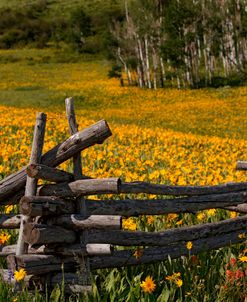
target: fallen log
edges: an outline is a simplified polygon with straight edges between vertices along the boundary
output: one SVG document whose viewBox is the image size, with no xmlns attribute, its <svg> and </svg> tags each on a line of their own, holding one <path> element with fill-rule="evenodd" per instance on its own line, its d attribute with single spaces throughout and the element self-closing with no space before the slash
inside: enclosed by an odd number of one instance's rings
<svg viewBox="0 0 247 302">
<path fill-rule="evenodd" d="M 20 204 L 20 211 L 22 214 L 34 217 L 35 216 L 60 215 L 63 214 L 73 214 L 75 211 L 75 204 L 73 201 L 69 200 L 64 200 L 51 196 L 26 196 L 21 199 Z"/>
<path fill-rule="evenodd" d="M 241 233 L 242 231 L 247 229 L 247 216 L 243 216 L 232 219 L 229 219 L 214 223 L 208 223 L 199 225 L 195 225 L 187 227 L 174 228 L 161 232 L 128 231 L 105 231 L 97 230 L 89 231 L 88 238 L 88 242 L 93 243 L 106 243 L 114 245 L 125 246 L 164 246 L 182 241 L 192 241 L 196 239 L 202 238 L 210 238 L 213 236 L 217 236 L 224 235 L 231 232 L 237 232 Z"/>
<path fill-rule="evenodd" d="M 66 228 L 71 228 L 75 230 L 94 229 L 112 229 L 117 230 L 121 229 L 122 225 L 122 221 L 121 216 L 114 216 L 98 215 L 94 215 L 86 217 L 84 215 L 78 214 L 73 214 L 71 215 L 62 215 L 58 217 L 56 217 L 48 218 L 46 222 L 49 225 L 57 225 L 62 226 Z"/>
<path fill-rule="evenodd" d="M 241 192 L 236 193 L 214 194 L 171 199 L 164 199 L 142 200 L 95 200 L 86 200 L 88 214 L 93 215 L 120 215 L 128 217 L 128 216 L 149 215 L 160 215 L 170 213 L 195 213 L 202 210 L 206 209 L 215 208 L 220 208 L 229 206 L 236 205 L 247 202 L 247 192 Z"/>
<path fill-rule="evenodd" d="M 103 119 L 95 124 L 73 135 L 64 141 L 63 143 L 59 144 L 49 151 L 42 156 L 41 163 L 48 166 L 55 167 L 70 158 L 75 154 L 93 145 L 103 143 L 104 140 L 110 136 L 111 136 L 111 132 L 107 123 Z M 16 173 L 10 175 L 6 178 L 0 181 L 0 203 L 12 196 L 24 187 L 26 182 L 26 167 L 24 167 Z"/>
<path fill-rule="evenodd" d="M 208 238 L 198 239 L 192 242 L 193 246 L 190 252 L 186 247 L 186 242 L 181 243 L 181 242 L 163 247 L 159 247 L 147 248 L 139 251 L 140 256 L 135 257 L 135 249 L 130 250 L 114 251 L 111 256 L 102 256 L 100 257 L 96 256 L 90 257 L 90 265 L 91 269 L 115 268 L 133 265 L 148 264 L 166 260 L 169 258 L 173 259 L 178 258 L 182 256 L 195 255 L 201 252 L 205 252 L 227 246 L 231 246 L 233 244 L 241 242 L 246 239 L 239 239 L 238 236 L 239 232 L 233 232 L 214 237 Z M 242 230 L 243 232 L 246 230 Z"/>
<path fill-rule="evenodd" d="M 70 182 L 74 180 L 74 175 L 65 171 L 54 168 L 39 164 L 31 164 L 27 166 L 26 171 L 27 175 L 32 178 L 45 180 L 48 181 L 59 183 L 64 182 Z"/>
<path fill-rule="evenodd" d="M 60 243 L 74 243 L 76 239 L 76 235 L 73 231 L 65 229 L 61 227 L 55 226 L 49 226 L 40 224 L 36 224 L 28 223 L 24 226 L 24 233 L 23 231 L 25 243 L 26 242 L 31 245 L 39 245 L 53 243 L 53 244 Z"/>
<path fill-rule="evenodd" d="M 235 192 L 247 190 L 247 182 L 237 183 L 228 183 L 220 185 L 212 186 L 175 186 L 155 184 L 144 182 L 135 181 L 137 182 L 122 182 L 120 186 L 120 193 L 142 193 L 162 195 L 187 196 L 205 195 L 214 194 L 230 193 Z"/>
<path fill-rule="evenodd" d="M 120 180 L 119 178 L 106 178 L 104 179 L 87 179 L 79 180 L 69 183 L 55 184 L 51 184 L 45 185 L 41 187 L 38 194 L 41 196 L 51 196 L 64 197 L 62 198 L 69 197 L 77 197 L 81 195 L 109 194 L 116 194 L 119 192 Z"/>
<path fill-rule="evenodd" d="M 247 161 L 238 161 L 236 167 L 237 170 L 247 170 Z"/>
</svg>

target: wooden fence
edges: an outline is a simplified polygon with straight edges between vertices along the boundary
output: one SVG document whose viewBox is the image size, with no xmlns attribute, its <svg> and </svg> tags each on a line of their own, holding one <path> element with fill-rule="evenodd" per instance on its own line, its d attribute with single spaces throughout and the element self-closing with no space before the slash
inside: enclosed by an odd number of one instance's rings
<svg viewBox="0 0 247 302">
<path fill-rule="evenodd" d="M 3 278 L 7 281 L 9 277 L 9 270 L 13 272 L 17 269 L 23 268 L 27 273 L 26 281 L 29 287 L 38 286 L 41 290 L 63 281 L 67 292 L 83 292 L 91 290 L 90 275 L 90 270 L 101 268 L 109 268 L 150 263 L 189 254 L 185 243 L 190 241 L 194 244 L 191 252 L 194 254 L 240 242 L 246 239 L 238 235 L 246 232 L 247 226 L 247 216 L 243 216 L 218 222 L 170 229 L 160 232 L 126 231 L 122 229 L 122 217 L 145 215 L 160 215 L 170 213 L 194 213 L 205 209 L 220 208 L 247 213 L 247 182 L 231 183 L 215 186 L 173 186 L 153 184 L 142 182 L 122 182 L 119 178 L 92 179 L 82 174 L 80 151 L 93 145 L 103 143 L 111 134 L 108 124 L 103 120 L 83 130 L 78 132 L 73 105 L 73 99 L 69 97 L 66 101 L 66 109 L 69 125 L 70 137 L 46 153 L 42 155 L 46 119 L 46 115 L 42 113 L 37 114 L 30 164 L 19 171 L 0 181 L 0 205 L 19 204 L 20 214 L 0 214 L 0 229 L 19 229 L 19 236 L 17 245 L 3 246 L 0 255 L 7 258 L 8 270 L 1 270 Z M 146 193 L 165 197 L 151 200 L 148 199 L 92 200 L 85 197 L 91 195 L 124 194 L 131 194 Z M 54 168 L 69 158 L 73 158 L 74 168 L 73 174 Z M 238 162 L 237 169 L 247 170 L 247 162 Z M 47 184 L 37 187 L 37 179 L 45 180 Z M 117 250 L 114 246 L 125 246 L 129 249 Z M 139 257 L 134 256 L 138 249 Z"/>
</svg>

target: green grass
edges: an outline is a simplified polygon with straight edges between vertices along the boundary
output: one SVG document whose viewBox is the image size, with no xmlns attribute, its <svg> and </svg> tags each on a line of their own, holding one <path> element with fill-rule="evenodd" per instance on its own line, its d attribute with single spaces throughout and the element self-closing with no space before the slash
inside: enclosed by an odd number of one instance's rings
<svg viewBox="0 0 247 302">
<path fill-rule="evenodd" d="M 49 0 L 47 1 L 49 10 L 54 14 L 59 12 L 63 15 L 67 15 L 68 11 L 81 4 L 82 4 L 82 0 L 69 0 L 71 1 L 63 0 Z M 15 9 L 22 8 L 26 8 L 30 7 L 35 4 L 43 2 L 39 0 L 1 0 L 0 3 L 0 8 L 8 8 Z"/>
</svg>

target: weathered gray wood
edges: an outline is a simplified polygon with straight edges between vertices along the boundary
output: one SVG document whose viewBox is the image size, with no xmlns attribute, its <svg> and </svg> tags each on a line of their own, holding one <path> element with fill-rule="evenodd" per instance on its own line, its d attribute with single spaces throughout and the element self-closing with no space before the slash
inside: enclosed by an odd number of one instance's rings
<svg viewBox="0 0 247 302">
<path fill-rule="evenodd" d="M 74 257 L 66 258 L 62 258 L 51 255 L 41 255 L 27 254 L 18 256 L 14 255 L 9 255 L 7 258 L 8 269 L 14 271 L 16 267 L 25 269 L 28 275 L 38 275 L 47 274 L 55 271 L 62 272 L 62 265 L 63 263 L 63 268 L 65 272 L 70 271 L 75 271 L 76 262 Z"/>
<path fill-rule="evenodd" d="M 25 190 L 23 189 L 22 189 L 16 193 L 13 193 L 15 194 L 7 198 L 1 202 L 1 205 L 12 205 L 19 204 L 20 200 L 25 194 Z"/>
<path fill-rule="evenodd" d="M 186 242 L 181 242 L 163 247 L 159 247 L 147 248 L 143 250 L 140 258 L 136 258 L 134 255 L 135 250 L 114 251 L 112 256 L 102 256 L 100 257 L 96 256 L 90 257 L 90 265 L 91 269 L 108 268 L 120 267 L 134 265 L 145 264 L 149 264 L 165 260 L 169 257 L 173 259 L 178 258 L 182 256 L 188 256 L 189 252 L 186 246 Z M 193 246 L 189 254 L 197 255 L 196 254 L 227 246 L 241 242 L 246 239 L 238 239 L 239 231 L 237 232 L 233 232 L 227 233 L 223 235 L 207 238 L 199 239 L 193 241 Z M 245 230 L 242 230 L 243 233 Z"/>
<path fill-rule="evenodd" d="M 55 226 L 50 226 L 39 224 L 35 224 L 27 223 L 24 227 L 24 240 L 31 245 L 39 245 L 53 243 L 51 244 L 62 243 L 74 243 L 76 239 L 76 235 L 73 231 L 65 229 L 61 227 Z"/>
<path fill-rule="evenodd" d="M 65 101 L 66 112 L 69 126 L 69 130 L 71 135 L 76 134 L 78 131 L 78 125 L 76 121 L 76 117 L 74 107 L 74 102 L 73 98 L 67 98 Z M 80 278 L 82 283 L 85 284 L 91 284 L 90 275 L 90 268 L 88 259 L 83 257 L 83 254 L 82 256 L 80 270 L 81 275 Z M 78 153 L 77 152 L 73 157 L 73 166 L 74 176 L 75 180 L 79 180 L 83 178 L 82 171 L 81 155 L 79 151 Z M 81 214 L 82 216 L 86 216 L 87 214 L 84 197 L 81 197 L 77 198 L 77 213 Z M 86 230 L 80 234 L 79 241 L 80 243 L 85 245 L 87 242 L 87 232 Z"/>
<path fill-rule="evenodd" d="M 75 154 L 93 145 L 103 143 L 104 140 L 110 136 L 111 136 L 111 132 L 107 123 L 103 119 L 95 124 L 81 131 L 65 140 L 63 143 L 59 144 L 49 151 L 42 156 L 41 163 L 48 166 L 55 167 L 70 158 Z M 12 196 L 24 187 L 26 182 L 26 167 L 24 167 L 16 173 L 10 175 L 6 178 L 0 181 L 0 202 L 2 202 L 6 199 Z"/>
<path fill-rule="evenodd" d="M 38 113 L 36 117 L 36 123 L 35 125 L 33 138 L 32 149 L 30 159 L 30 164 L 36 164 L 40 163 L 41 159 L 45 133 L 46 119 L 46 114 L 42 113 Z M 29 222 L 30 221 L 30 217 L 25 215 L 22 215 L 21 220 L 18 238 L 16 251 L 16 255 L 20 255 L 25 253 L 28 249 L 28 245 L 24 242 L 23 234 L 24 224 Z M 27 177 L 25 191 L 25 196 L 29 196 L 36 195 L 37 187 L 37 180 L 29 177 Z"/>
<path fill-rule="evenodd" d="M 231 211 L 233 211 L 246 214 L 247 212 L 247 204 L 240 204 L 236 206 L 232 206 L 225 208 L 223 208 Z"/>
<path fill-rule="evenodd" d="M 108 194 L 116 194 L 119 192 L 120 178 L 106 178 L 104 179 L 88 179 L 78 180 L 70 183 L 54 184 L 48 184 L 41 187 L 39 191 L 39 196 L 47 196 L 70 197 L 74 197 L 82 195 Z"/>
<path fill-rule="evenodd" d="M 13 254 L 15 255 L 16 253 L 16 249 L 17 245 L 15 244 L 11 245 L 10 245 L 2 247 L 0 254 L 0 256 L 7 256 Z M 46 246 L 41 246 L 36 249 L 31 248 L 33 247 L 29 247 L 28 252 L 28 254 L 43 254 L 44 252 L 44 247 Z"/>
<path fill-rule="evenodd" d="M 65 246 L 59 245 L 51 247 L 47 246 L 43 248 L 43 253 L 50 254 L 60 255 L 65 256 L 73 256 L 78 255 L 82 256 L 93 255 L 111 255 L 114 249 L 112 245 L 108 244 L 89 244 L 83 245 L 79 243 L 78 243 L 67 246 Z"/>
<path fill-rule="evenodd" d="M 164 246 L 182 241 L 192 241 L 196 239 L 203 238 L 208 238 L 214 236 L 218 236 L 235 231 L 235 232 L 239 231 L 239 233 L 247 228 L 247 216 L 243 216 L 232 219 L 229 219 L 214 223 L 210 223 L 185 227 L 175 228 L 160 232 L 126 231 L 101 231 L 95 230 L 89 231 L 88 236 L 88 241 L 91 243 L 106 243 L 114 245 L 127 246 Z"/>
<path fill-rule="evenodd" d="M 55 215 L 68 214 L 73 214 L 75 211 L 75 205 L 73 201 L 74 200 L 64 200 L 51 196 L 26 196 L 21 199 L 20 204 L 20 212 L 25 215 L 32 216 L 30 217 L 39 216 Z"/>
<path fill-rule="evenodd" d="M 51 278 L 51 286 L 55 286 L 58 284 L 63 284 L 64 286 L 64 291 L 68 294 L 88 293 L 92 291 L 92 286 L 90 285 L 86 285 L 80 284 L 81 282 L 80 277 L 77 275 L 79 274 L 71 273 L 60 273 Z"/>
<path fill-rule="evenodd" d="M 57 225 L 76 230 L 93 229 L 103 229 L 120 230 L 122 226 L 122 221 L 121 216 L 99 215 L 94 215 L 86 217 L 84 215 L 78 214 L 74 214 L 70 215 L 62 215 L 58 217 L 54 217 L 47 219 L 47 224 L 52 225 Z"/>
<path fill-rule="evenodd" d="M 114 249 L 113 245 L 107 244 L 95 244 L 91 243 L 93 244 L 86 244 L 86 246 L 80 245 L 82 244 L 59 245 L 53 245 L 51 246 L 43 245 L 36 248 L 32 247 L 29 247 L 28 252 L 28 254 L 44 254 L 53 255 L 66 256 L 85 255 L 83 256 L 92 255 L 111 255 Z M 3 246 L 0 251 L 0 257 L 5 257 L 9 255 L 14 254 L 15 256 L 16 250 L 16 246 L 15 244 L 13 245 Z"/>
<path fill-rule="evenodd" d="M 238 161 L 237 164 L 236 169 L 239 170 L 247 170 L 247 161 Z"/>
<path fill-rule="evenodd" d="M 50 167 L 40 164 L 31 164 L 27 166 L 26 171 L 27 175 L 32 178 L 45 180 L 58 183 L 65 182 L 70 182 L 74 180 L 74 175 L 65 171 Z"/>
<path fill-rule="evenodd" d="M 168 245 L 165 247 L 156 247 L 144 249 L 141 257 L 137 259 L 134 255 L 135 250 L 114 251 L 112 256 L 94 256 L 90 257 L 90 266 L 92 269 L 107 268 L 119 267 L 133 265 L 153 263 L 165 260 L 169 257 L 173 258 L 177 258 L 184 255 L 189 255 L 189 252 L 186 246 L 186 241 Z M 28 274 L 39 274 L 50 273 L 56 271 L 61 272 L 61 258 L 51 255 L 24 255 L 18 256 L 10 255 L 7 257 L 8 267 L 10 269 L 17 263 L 19 268 L 24 268 Z M 193 246 L 190 254 L 195 254 L 230 245 L 241 242 L 246 239 L 238 239 L 239 231 L 235 231 L 221 235 L 208 238 L 198 239 L 193 241 Z M 65 272 L 75 270 L 76 264 L 74 257 L 68 257 L 63 259 L 64 267 Z M 241 232 L 245 232 L 244 228 Z"/>
<path fill-rule="evenodd" d="M 20 227 L 21 217 L 21 215 L 11 214 L 0 214 L 0 229 L 16 229 Z"/>
<path fill-rule="evenodd" d="M 167 185 L 153 184 L 145 182 L 141 182 L 135 181 L 137 182 L 122 182 L 120 186 L 120 193 L 142 193 L 162 195 L 171 195 L 178 196 L 182 195 L 186 196 L 201 195 L 217 194 L 235 192 L 247 190 L 247 182 L 237 183 L 227 183 L 222 185 L 212 186 L 173 186 Z"/>
<path fill-rule="evenodd" d="M 35 125 L 33 138 L 32 149 L 30 159 L 30 164 L 39 164 L 41 160 L 42 152 L 44 141 L 45 132 L 46 120 L 47 116 L 43 113 L 38 113 L 36 117 L 36 123 Z M 37 187 L 37 180 L 29 177 L 27 177 L 26 185 L 25 190 L 25 195 L 28 196 L 36 195 Z"/>
<path fill-rule="evenodd" d="M 1 280 L 7 283 L 12 284 L 10 283 L 14 284 L 15 282 L 14 278 L 12 277 L 11 272 L 7 269 L 0 269 L 0 280 Z"/>
<path fill-rule="evenodd" d="M 74 134 L 78 133 L 78 125 L 76 121 L 76 119 L 74 107 L 74 102 L 73 98 L 66 98 L 65 101 L 66 113 L 68 121 L 70 135 L 74 135 Z M 81 155 L 79 151 L 78 153 L 74 154 L 73 157 L 73 173 L 75 177 L 75 179 L 81 179 L 82 177 L 82 172 Z"/>
<path fill-rule="evenodd" d="M 149 215 L 160 215 L 170 213 L 194 213 L 201 210 L 213 208 L 220 208 L 229 206 L 236 205 L 247 202 L 247 192 L 239 192 L 237 193 L 233 193 L 217 194 L 197 196 L 187 197 L 183 198 L 167 199 L 141 200 L 86 200 L 86 204 L 89 215 L 120 215 L 128 217 L 128 216 Z"/>
</svg>

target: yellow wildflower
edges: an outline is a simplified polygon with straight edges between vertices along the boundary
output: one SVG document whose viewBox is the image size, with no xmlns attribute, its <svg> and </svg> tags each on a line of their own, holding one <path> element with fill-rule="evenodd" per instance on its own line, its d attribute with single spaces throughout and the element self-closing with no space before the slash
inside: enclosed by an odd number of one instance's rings
<svg viewBox="0 0 247 302">
<path fill-rule="evenodd" d="M 3 232 L 4 233 L 0 233 L 0 245 L 4 244 L 5 243 L 10 239 L 11 235 Z"/>
<path fill-rule="evenodd" d="M 178 216 L 178 214 L 174 213 L 170 213 L 169 215 L 168 213 L 167 220 L 170 221 L 176 219 Z"/>
<path fill-rule="evenodd" d="M 137 227 L 136 223 L 133 218 L 127 218 L 129 219 L 124 219 L 122 224 L 123 228 L 123 229 L 128 230 L 134 231 L 138 228 Z"/>
<path fill-rule="evenodd" d="M 205 213 L 201 212 L 199 212 L 196 216 L 199 221 L 202 221 L 205 217 Z"/>
<path fill-rule="evenodd" d="M 26 271 L 24 269 L 20 269 L 20 270 L 14 272 L 14 277 L 18 282 L 24 279 L 26 275 Z"/>
<path fill-rule="evenodd" d="M 215 216 L 216 212 L 216 209 L 212 208 L 214 209 L 208 209 L 207 211 L 207 215 L 210 217 Z"/>
<path fill-rule="evenodd" d="M 230 211 L 230 218 L 236 218 L 238 216 L 237 212 L 233 211 Z"/>
<path fill-rule="evenodd" d="M 173 282 L 179 287 L 181 287 L 183 283 L 182 279 L 180 278 L 181 274 L 180 272 L 176 272 L 178 273 L 174 273 L 170 276 L 167 276 L 165 279 L 169 281 Z"/>
<path fill-rule="evenodd" d="M 190 241 L 189 240 L 186 244 L 186 248 L 189 250 L 191 250 L 193 246 L 193 243 Z"/>
<path fill-rule="evenodd" d="M 179 287 L 180 287 L 184 284 L 183 283 L 182 279 L 179 279 L 175 280 L 176 285 Z"/>
<path fill-rule="evenodd" d="M 240 239 L 244 239 L 246 237 L 245 233 L 241 233 L 239 234 L 238 235 L 239 240 Z"/>
<path fill-rule="evenodd" d="M 149 226 L 150 225 L 153 224 L 154 220 L 154 217 L 151 215 L 150 214 L 147 218 L 147 222 Z"/>
<path fill-rule="evenodd" d="M 9 206 L 5 206 L 5 213 L 8 214 L 13 210 L 14 206 L 12 205 L 7 205 Z"/>
<path fill-rule="evenodd" d="M 141 258 L 143 254 L 143 250 L 139 248 L 136 248 L 138 249 L 134 252 L 133 256 L 134 255 L 137 260 L 139 260 Z"/>
<path fill-rule="evenodd" d="M 166 276 L 165 279 L 169 281 L 173 281 L 177 279 L 181 276 L 181 273 L 179 272 L 175 273 L 174 273 L 170 276 Z"/>
<path fill-rule="evenodd" d="M 247 256 L 241 256 L 243 257 L 239 257 L 239 260 L 242 262 L 247 262 Z"/>
<path fill-rule="evenodd" d="M 148 276 L 147 276 L 143 282 L 142 282 L 140 286 L 141 286 L 141 287 L 145 293 L 151 293 L 155 290 L 156 286 L 156 285 L 153 280 L 152 277 Z"/>
</svg>

